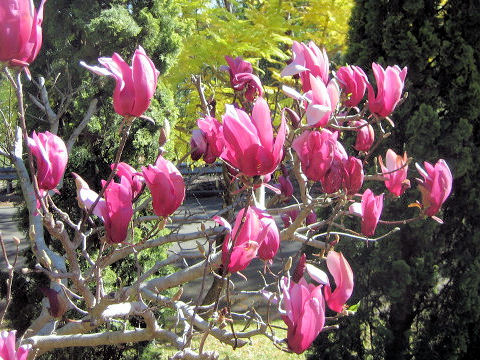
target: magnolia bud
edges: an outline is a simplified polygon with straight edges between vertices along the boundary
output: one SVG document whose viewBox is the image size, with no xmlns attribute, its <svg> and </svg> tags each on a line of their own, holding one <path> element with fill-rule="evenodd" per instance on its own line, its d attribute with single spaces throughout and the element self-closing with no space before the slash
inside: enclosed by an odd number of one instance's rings
<svg viewBox="0 0 480 360">
<path fill-rule="evenodd" d="M 15 243 L 16 246 L 19 246 L 21 242 L 21 241 L 18 237 L 14 236 L 12 238 L 14 243 Z"/>
<path fill-rule="evenodd" d="M 283 268 L 284 272 L 288 272 L 290 269 L 292 265 L 292 260 L 293 262 L 291 255 L 287 260 Z"/>
<path fill-rule="evenodd" d="M 180 287 L 179 289 L 172 298 L 172 301 L 178 301 L 181 297 L 183 293 L 183 287 Z"/>
<path fill-rule="evenodd" d="M 169 120 L 164 119 L 164 123 L 160 130 L 160 132 L 158 141 L 159 143 L 159 147 L 163 147 L 166 143 L 168 141 L 170 134 L 170 125 L 168 121 Z"/>
<path fill-rule="evenodd" d="M 205 249 L 203 245 L 198 241 L 196 241 L 197 247 L 197 248 L 202 255 L 203 256 L 205 256 Z"/>
</svg>

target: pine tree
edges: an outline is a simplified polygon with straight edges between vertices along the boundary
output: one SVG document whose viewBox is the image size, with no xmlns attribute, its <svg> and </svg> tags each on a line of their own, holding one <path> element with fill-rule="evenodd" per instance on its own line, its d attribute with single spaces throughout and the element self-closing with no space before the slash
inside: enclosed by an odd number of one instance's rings
<svg viewBox="0 0 480 360">
<path fill-rule="evenodd" d="M 479 1 L 381 1 L 367 0 L 357 1 L 352 15 L 347 62 L 370 70 L 372 62 L 390 65 L 408 66 L 406 89 L 409 96 L 394 115 L 396 127 L 387 145 L 398 152 L 404 149 L 420 163 L 424 161 L 434 162 L 442 157 L 451 167 L 454 178 L 453 194 L 444 206 L 442 217 L 446 224 L 439 226 L 431 220 L 418 224 L 404 226 L 399 234 L 361 251 L 355 259 L 356 278 L 355 299 L 361 301 L 360 309 L 355 317 L 343 320 L 346 328 L 336 333 L 326 334 L 318 340 L 316 352 L 324 358 L 329 358 L 422 359 L 464 359 L 475 358 L 479 337 L 479 254 L 480 248 L 479 225 L 475 218 L 479 204 L 478 165 L 479 130 L 480 81 L 478 68 L 480 51 L 478 30 L 479 19 L 474 16 L 480 9 Z M 400 202 L 382 215 L 383 219 L 395 219 L 411 212 L 405 207 L 420 196 L 414 185 L 406 202 Z M 409 175 L 410 179 L 418 176 L 412 165 Z M 363 247 L 357 244 L 349 246 Z"/>
</svg>

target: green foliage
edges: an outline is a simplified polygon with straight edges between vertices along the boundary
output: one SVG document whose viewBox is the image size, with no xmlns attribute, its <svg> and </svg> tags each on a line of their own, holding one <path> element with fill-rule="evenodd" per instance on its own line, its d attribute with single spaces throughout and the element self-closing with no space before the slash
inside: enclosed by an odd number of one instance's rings
<svg viewBox="0 0 480 360">
<path fill-rule="evenodd" d="M 480 36 L 477 31 L 480 21 L 474 14 L 480 10 L 478 2 L 450 0 L 444 1 L 384 1 L 362 0 L 357 2 L 352 14 L 347 61 L 369 70 L 373 61 L 386 65 L 408 66 L 406 87 L 408 98 L 393 116 L 396 126 L 386 145 L 397 151 L 404 149 L 420 163 L 424 161 L 435 162 L 441 157 L 447 161 L 454 176 L 453 192 L 440 215 L 445 223 L 441 226 L 430 220 L 419 224 L 404 226 L 399 234 L 360 251 L 351 261 L 356 278 L 353 303 L 361 299 L 362 305 L 354 317 L 350 318 L 341 331 L 320 337 L 315 352 L 323 358 L 390 359 L 472 359 L 478 357 L 479 343 L 480 300 L 479 296 L 480 244 L 478 215 L 480 189 L 477 180 L 479 176 L 480 118 L 480 74 L 478 68 L 480 57 Z M 418 190 L 410 189 L 404 202 L 399 201 L 382 214 L 382 219 L 396 219 L 410 216 L 407 204 L 419 198 Z M 354 255 L 359 246 L 349 244 L 346 253 Z M 418 175 L 412 166 L 409 171 L 409 177 L 412 181 Z"/>
<path fill-rule="evenodd" d="M 347 30 L 347 24 L 352 6 L 352 0 L 320 0 L 310 1 L 290 0 L 286 1 L 264 0 L 229 1 L 230 6 L 205 0 L 178 0 L 182 13 L 182 21 L 188 30 L 185 34 L 182 50 L 173 71 L 169 72 L 167 79 L 169 85 L 176 93 L 182 121 L 174 130 L 175 151 L 179 156 L 189 151 L 188 143 L 191 130 L 196 126 L 195 122 L 199 116 L 199 98 L 196 90 L 189 79 L 192 74 L 201 74 L 206 88 L 205 92 L 207 97 L 216 99 L 217 118 L 223 113 L 225 104 L 232 102 L 232 91 L 229 84 L 228 73 L 219 71 L 219 67 L 226 64 L 225 55 L 234 57 L 239 56 L 252 63 L 256 74 L 260 77 L 267 97 L 275 96 L 275 86 L 279 85 L 280 72 L 291 55 L 289 50 L 293 41 L 315 41 L 320 47 L 324 46 L 333 54 L 344 49 Z"/>
</svg>

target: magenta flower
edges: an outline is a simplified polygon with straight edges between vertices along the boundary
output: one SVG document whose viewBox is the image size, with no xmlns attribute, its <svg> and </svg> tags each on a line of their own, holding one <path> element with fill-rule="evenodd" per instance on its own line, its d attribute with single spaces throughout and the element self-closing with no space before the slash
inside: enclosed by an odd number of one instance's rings
<svg viewBox="0 0 480 360">
<path fill-rule="evenodd" d="M 262 85 L 259 78 L 255 75 L 253 73 L 252 65 L 248 62 L 244 61 L 241 57 L 237 57 L 234 59 L 229 56 L 225 56 L 225 60 L 227 61 L 228 65 L 228 69 L 230 76 L 230 81 L 232 88 L 236 91 L 240 91 L 245 89 L 245 98 L 249 101 L 253 102 L 256 96 L 260 97 L 263 96 L 263 90 Z"/>
<path fill-rule="evenodd" d="M 278 177 L 279 185 L 277 185 L 280 190 L 284 200 L 287 201 L 293 196 L 294 190 L 293 185 L 288 174 L 286 176 L 282 175 Z"/>
<path fill-rule="evenodd" d="M 344 66 L 338 69 L 336 76 L 339 81 L 339 85 L 343 92 L 342 97 L 342 102 L 346 105 L 344 106 L 353 107 L 357 106 L 364 96 L 366 88 L 366 85 L 368 82 L 367 76 L 361 68 L 357 66 L 350 65 L 348 66 Z"/>
<path fill-rule="evenodd" d="M 15 330 L 8 332 L 3 330 L 0 334 L 0 358 L 4 360 L 26 360 L 29 352 L 31 349 L 31 345 L 23 345 L 16 349 L 16 331 Z"/>
<path fill-rule="evenodd" d="M 321 180 L 323 191 L 329 194 L 336 192 L 342 188 L 344 173 L 344 164 L 347 160 L 348 156 L 344 148 L 337 140 L 334 152 L 334 157 L 332 163 L 330 167 L 325 174 L 323 179 Z"/>
<path fill-rule="evenodd" d="M 276 169 L 283 157 L 283 147 L 285 139 L 286 129 L 285 120 L 282 118 L 281 124 L 276 138 L 274 141 L 273 131 L 268 104 L 263 98 L 258 98 L 254 105 L 251 118 L 243 111 L 227 104 L 227 112 L 223 117 L 223 132 L 225 143 L 225 149 L 220 157 L 226 161 L 245 175 L 249 176 L 264 175 L 271 173 Z"/>
<path fill-rule="evenodd" d="M 131 68 L 116 52 L 111 58 L 102 57 L 98 59 L 99 63 L 104 67 L 94 66 L 90 66 L 82 62 L 80 64 L 89 70 L 99 75 L 110 76 L 114 78 L 116 82 L 113 98 L 113 103 L 115 112 L 123 116 L 132 116 L 139 117 L 147 110 L 154 95 L 156 89 L 159 73 L 152 61 L 146 54 L 143 48 L 140 45 L 133 56 Z"/>
<path fill-rule="evenodd" d="M 352 269 L 342 253 L 338 253 L 332 250 L 330 250 L 327 256 L 326 263 L 329 271 L 332 275 L 334 279 L 336 287 L 332 294 L 330 285 L 328 283 L 324 288 L 325 299 L 329 308 L 341 314 L 345 308 L 345 304 L 352 294 L 354 285 L 353 274 Z"/>
<path fill-rule="evenodd" d="M 371 84 L 367 83 L 368 93 L 368 102 L 369 110 L 373 113 L 383 117 L 387 117 L 393 112 L 401 97 L 404 85 L 405 78 L 407 74 L 407 67 L 401 69 L 396 65 L 392 67 L 388 66 L 385 71 L 382 66 L 372 62 L 372 67 L 377 85 L 377 93 L 376 95 Z"/>
<path fill-rule="evenodd" d="M 440 209 L 442 205 L 451 193 L 453 178 L 450 170 L 446 162 L 440 158 L 434 166 L 428 162 L 424 162 L 425 171 L 417 162 L 416 166 L 423 179 L 417 179 L 419 182 L 419 188 L 422 194 L 422 204 L 424 213 L 428 216 L 434 216 Z"/>
<path fill-rule="evenodd" d="M 361 188 L 363 184 L 364 178 L 363 164 L 361 160 L 356 158 L 352 156 L 348 156 L 348 160 L 344 161 L 343 166 L 343 182 L 342 186 L 346 191 L 348 195 L 352 195 L 357 193 Z"/>
<path fill-rule="evenodd" d="M 221 154 L 224 148 L 223 127 L 221 123 L 213 117 L 207 116 L 207 117 L 198 119 L 197 122 L 199 129 L 193 130 L 192 134 L 191 145 L 192 149 L 196 148 L 197 150 L 192 153 L 192 160 L 198 160 L 202 155 L 205 162 L 209 164 L 214 163 Z"/>
<path fill-rule="evenodd" d="M 368 237 L 373 236 L 380 217 L 383 209 L 383 194 L 376 196 L 374 194 L 369 188 L 362 195 L 360 215 L 362 217 L 361 228 L 362 234 Z"/>
<path fill-rule="evenodd" d="M 283 213 L 281 215 L 281 220 L 283 221 L 285 229 L 286 228 L 288 228 L 295 220 L 298 216 L 300 212 L 299 210 L 290 210 Z"/>
<path fill-rule="evenodd" d="M 200 159 L 206 153 L 207 149 L 207 141 L 205 133 L 201 130 L 199 129 L 195 129 L 192 131 L 192 135 L 190 141 L 190 145 L 192 152 L 191 151 L 191 156 L 192 160 L 196 161 Z"/>
<path fill-rule="evenodd" d="M 364 120 L 353 121 L 353 126 L 359 128 L 356 130 L 357 134 L 356 138 L 355 149 L 358 151 L 362 151 L 366 152 L 370 150 L 375 138 L 375 133 L 373 127 Z"/>
<path fill-rule="evenodd" d="M 37 12 L 34 8 L 33 0 L 10 0 L 0 2 L 0 62 L 6 62 L 12 66 L 26 66 L 33 62 L 38 54 L 42 44 L 42 28 L 44 4 L 46 0 L 42 0 Z"/>
<path fill-rule="evenodd" d="M 185 184 L 182 176 L 178 169 L 169 161 L 165 159 L 160 155 L 157 159 L 155 165 L 150 165 L 147 167 L 142 167 L 142 173 L 146 183 L 152 195 L 152 202 L 154 213 L 158 216 L 167 217 L 175 212 L 182 203 L 185 197 Z"/>
<path fill-rule="evenodd" d="M 130 181 L 125 176 L 120 176 L 120 183 L 110 182 L 104 193 L 104 198 L 101 198 L 93 209 L 92 213 L 100 218 L 104 223 L 106 234 L 107 243 L 122 243 L 127 237 L 127 233 L 130 222 L 133 215 L 132 192 Z M 72 173 L 74 175 L 77 191 L 77 200 L 80 207 L 88 212 L 98 197 L 97 193 L 90 189 L 88 185 L 79 175 Z M 106 181 L 102 180 L 102 187 L 106 186 Z"/>
<path fill-rule="evenodd" d="M 292 47 L 292 53 L 293 57 L 291 63 L 286 66 L 281 73 L 282 76 L 300 75 L 302 82 L 302 89 L 305 93 L 312 89 L 310 81 L 310 74 L 317 78 L 320 78 L 324 84 L 328 84 L 329 66 L 329 61 L 325 49 L 321 50 L 311 41 L 308 45 L 294 41 Z"/>
<path fill-rule="evenodd" d="M 253 259 L 257 256 L 263 260 L 268 261 L 272 260 L 278 250 L 280 238 L 278 229 L 272 217 L 264 211 L 253 206 L 249 206 L 245 215 L 245 209 L 242 209 L 237 215 L 233 230 L 225 219 L 216 216 L 214 220 L 227 228 L 229 232 L 225 237 L 222 249 L 222 260 L 224 268 L 230 273 L 241 271 L 245 269 Z M 243 217 L 245 221 L 242 223 Z"/>
<path fill-rule="evenodd" d="M 330 81 L 327 87 L 319 78 L 315 78 L 312 74 L 310 76 L 311 91 L 307 92 L 305 96 L 312 101 L 306 106 L 306 116 L 308 125 L 315 127 L 324 127 L 328 124 L 331 114 L 335 111 L 339 98 L 339 91 L 338 86 L 334 80 Z"/>
<path fill-rule="evenodd" d="M 312 284 L 308 284 L 303 277 L 297 282 L 290 282 L 288 278 L 284 277 L 281 283 L 283 295 L 283 300 L 282 307 L 286 314 L 281 316 L 288 328 L 287 337 L 287 343 L 290 350 L 298 354 L 302 353 L 309 348 L 312 343 L 324 327 L 325 321 L 325 302 L 322 293 L 322 284 L 316 287 Z"/>
<path fill-rule="evenodd" d="M 301 162 L 302 170 L 309 180 L 317 181 L 321 181 L 333 162 L 337 141 L 338 133 L 333 133 L 328 130 L 324 129 L 321 131 L 306 131 L 294 140 L 292 144 L 292 147 L 296 152 Z"/>
<path fill-rule="evenodd" d="M 120 162 L 117 167 L 117 175 L 120 179 L 122 176 L 126 178 L 130 184 L 132 192 L 132 200 L 141 192 L 143 187 L 144 181 L 143 177 L 132 167 L 128 163 Z M 112 171 L 115 165 L 116 164 L 111 164 Z"/>
<path fill-rule="evenodd" d="M 385 179 L 385 185 L 390 192 L 396 196 L 401 196 L 410 186 L 410 182 L 407 178 L 408 167 L 407 162 L 407 153 L 405 152 L 403 156 L 397 155 L 392 149 L 388 149 L 386 156 L 386 167 L 380 155 L 379 157 L 379 161 L 383 175 Z"/>
<path fill-rule="evenodd" d="M 68 159 L 68 153 L 65 144 L 61 138 L 49 132 L 41 133 L 37 133 L 33 130 L 32 137 L 28 137 L 28 145 L 36 161 L 38 186 L 42 194 L 47 191 L 55 189 L 63 177 L 66 167 Z"/>
<path fill-rule="evenodd" d="M 130 222 L 133 216 L 132 193 L 130 182 L 126 177 L 120 177 L 120 183 L 110 182 L 104 193 L 104 202 L 99 202 L 97 206 L 103 217 L 105 227 L 107 242 L 112 243 L 122 243 L 127 237 L 127 233 Z M 102 186 L 105 186 L 106 182 L 102 180 Z"/>
</svg>

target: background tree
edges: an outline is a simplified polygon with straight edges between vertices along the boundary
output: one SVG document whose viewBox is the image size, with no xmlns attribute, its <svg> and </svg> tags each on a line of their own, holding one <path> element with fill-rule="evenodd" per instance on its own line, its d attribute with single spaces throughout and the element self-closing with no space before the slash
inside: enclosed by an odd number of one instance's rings
<svg viewBox="0 0 480 360">
<path fill-rule="evenodd" d="M 408 66 L 407 84 L 408 98 L 395 115 L 394 143 L 385 143 L 389 147 L 415 155 L 415 161 L 420 162 L 443 158 L 452 165 L 454 178 L 453 195 L 446 204 L 443 215 L 446 224 L 439 227 L 424 225 L 420 228 L 406 225 L 399 234 L 367 247 L 359 255 L 352 266 L 361 270 L 356 275 L 355 297 L 362 302 L 357 316 L 344 321 L 349 330 L 324 335 L 318 339 L 316 352 L 324 358 L 431 359 L 472 359 L 478 354 L 479 286 L 479 226 L 476 217 L 479 205 L 478 166 L 480 81 L 478 67 L 480 58 L 479 35 L 474 29 L 479 26 L 479 20 L 472 15 L 480 10 L 479 2 L 471 1 L 357 1 L 352 15 L 347 62 L 370 70 L 373 61 L 388 65 Z M 382 215 L 382 219 L 393 219 L 406 209 L 408 202 L 398 202 L 398 208 Z M 411 167 L 409 177 L 414 178 L 418 174 Z M 419 193 L 413 189 L 408 192 L 413 198 Z"/>
</svg>

